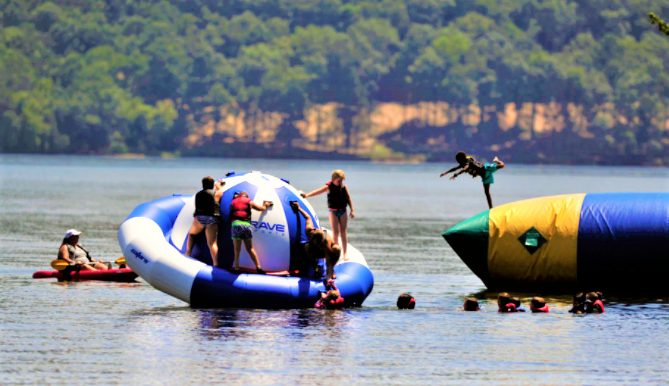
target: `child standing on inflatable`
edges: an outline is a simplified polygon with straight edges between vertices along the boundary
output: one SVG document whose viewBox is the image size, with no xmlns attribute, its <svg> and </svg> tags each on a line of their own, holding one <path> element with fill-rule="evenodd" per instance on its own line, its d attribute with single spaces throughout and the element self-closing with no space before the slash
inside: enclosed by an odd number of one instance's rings
<svg viewBox="0 0 669 386">
<path fill-rule="evenodd" d="M 324 186 L 307 194 L 302 191 L 301 195 L 304 199 L 319 195 L 327 191 L 328 192 L 327 199 L 329 211 L 329 219 L 334 235 L 334 242 L 338 243 L 341 236 L 341 245 L 345 261 L 348 261 L 347 252 L 347 226 L 348 222 L 347 213 L 347 205 L 352 209 L 349 216 L 352 220 L 355 216 L 353 204 L 347 186 L 344 185 L 345 175 L 342 170 L 334 170 L 331 177 L 331 181 L 327 182 Z"/>
<path fill-rule="evenodd" d="M 492 199 L 490 193 L 490 185 L 494 183 L 494 178 L 493 174 L 498 170 L 503 169 L 505 164 L 495 156 L 492 163 L 481 163 L 471 156 L 467 156 L 464 151 L 459 151 L 455 157 L 458 165 L 440 174 L 440 178 L 461 168 L 463 169 L 455 174 L 449 179 L 454 180 L 459 175 L 466 172 L 474 177 L 481 176 L 487 201 L 490 209 L 493 209 Z"/>
<path fill-rule="evenodd" d="M 233 272 L 239 272 L 239 262 L 241 251 L 242 242 L 255 265 L 258 274 L 265 274 L 265 272 L 261 267 L 257 254 L 252 244 L 253 230 L 251 223 L 251 209 L 262 211 L 266 210 L 273 204 L 269 201 L 264 201 L 262 206 L 255 204 L 248 196 L 248 192 L 241 192 L 235 194 L 230 205 L 231 230 L 235 256 Z"/>
<path fill-rule="evenodd" d="M 207 176 L 202 179 L 202 190 L 195 195 L 195 206 L 194 219 L 189 232 L 187 243 L 186 256 L 191 256 L 192 251 L 195 241 L 195 237 L 204 230 L 206 235 L 207 243 L 209 247 L 214 267 L 217 266 L 217 256 L 218 248 L 217 243 L 218 227 L 218 223 L 221 217 L 220 208 L 220 200 L 223 193 L 222 186 L 226 183 L 223 181 L 215 181 L 212 176 Z"/>
</svg>

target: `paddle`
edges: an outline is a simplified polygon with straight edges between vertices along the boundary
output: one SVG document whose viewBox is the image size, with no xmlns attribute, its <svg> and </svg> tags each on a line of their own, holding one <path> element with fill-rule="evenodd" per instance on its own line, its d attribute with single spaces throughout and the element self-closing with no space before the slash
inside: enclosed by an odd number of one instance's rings
<svg viewBox="0 0 669 386">
<path fill-rule="evenodd" d="M 68 267 L 75 266 L 74 262 L 72 264 L 64 260 L 60 259 L 56 259 L 51 262 L 51 267 L 56 270 L 61 271 L 67 269 Z M 122 256 L 115 260 L 115 263 L 119 265 L 123 265 L 126 263 L 125 258 Z M 85 263 L 85 265 L 92 265 L 96 263 L 94 262 L 90 262 L 92 263 Z"/>
</svg>

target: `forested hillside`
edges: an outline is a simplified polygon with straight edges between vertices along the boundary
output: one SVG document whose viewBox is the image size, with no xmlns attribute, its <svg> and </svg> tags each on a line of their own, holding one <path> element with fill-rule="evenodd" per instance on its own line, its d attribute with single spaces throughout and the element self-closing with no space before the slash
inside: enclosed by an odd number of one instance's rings
<svg viewBox="0 0 669 386">
<path fill-rule="evenodd" d="M 189 155 L 306 157 L 354 157 L 393 160 L 452 160 L 454 152 L 462 148 L 483 158 L 501 157 L 518 162 L 669 165 L 669 39 L 652 26 L 646 15 L 650 11 L 665 19 L 669 16 L 669 0 L 161 0 L 62 0 L 58 1 L 2 0 L 0 11 L 0 151 L 10 152 L 85 154 L 162 153 Z"/>
</svg>

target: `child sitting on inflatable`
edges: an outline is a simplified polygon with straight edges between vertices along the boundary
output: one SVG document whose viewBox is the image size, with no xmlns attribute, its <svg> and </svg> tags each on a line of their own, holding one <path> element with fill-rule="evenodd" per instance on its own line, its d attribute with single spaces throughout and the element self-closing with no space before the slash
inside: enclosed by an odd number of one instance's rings
<svg viewBox="0 0 669 386">
<path fill-rule="evenodd" d="M 344 306 L 344 299 L 341 295 L 333 279 L 328 281 L 326 285 L 326 289 L 331 288 L 325 293 L 319 291 L 320 299 L 316 302 L 314 307 L 318 309 L 342 309 Z"/>
<path fill-rule="evenodd" d="M 247 192 L 241 192 L 235 194 L 230 205 L 230 218 L 232 222 L 231 230 L 235 256 L 234 263 L 233 272 L 239 272 L 239 262 L 242 242 L 255 265 L 258 274 L 265 274 L 265 272 L 261 267 L 255 250 L 252 244 L 253 232 L 253 228 L 251 224 L 251 208 L 260 211 L 265 211 L 273 204 L 269 201 L 264 201 L 263 206 L 254 203 L 249 197 Z"/>
<path fill-rule="evenodd" d="M 414 309 L 416 304 L 415 298 L 409 294 L 405 293 L 403 293 L 398 297 L 397 301 L 397 305 L 398 309 Z"/>
<path fill-rule="evenodd" d="M 540 297 L 533 297 L 530 303 L 530 308 L 532 313 L 549 313 L 549 307 L 546 303 L 544 299 Z"/>
<path fill-rule="evenodd" d="M 504 168 L 505 164 L 495 156 L 492 163 L 481 163 L 474 158 L 466 155 L 465 151 L 459 151 L 455 157 L 458 165 L 440 174 L 440 178 L 461 168 L 463 169 L 455 174 L 449 179 L 454 180 L 459 175 L 466 172 L 474 177 L 481 176 L 487 201 L 490 209 L 493 209 L 492 199 L 490 193 L 490 185 L 494 183 L 494 178 L 493 173 L 500 169 Z"/>
<path fill-rule="evenodd" d="M 331 180 L 322 187 L 307 194 L 302 191 L 301 195 L 304 199 L 319 195 L 327 191 L 327 200 L 329 211 L 329 218 L 332 230 L 334 234 L 334 242 L 337 243 L 341 237 L 344 260 L 348 261 L 347 252 L 347 225 L 348 221 L 347 214 L 347 207 L 350 206 L 351 210 L 349 217 L 353 219 L 355 215 L 352 201 L 347 186 L 342 182 L 346 179 L 343 170 L 334 170 L 331 176 Z"/>
</svg>

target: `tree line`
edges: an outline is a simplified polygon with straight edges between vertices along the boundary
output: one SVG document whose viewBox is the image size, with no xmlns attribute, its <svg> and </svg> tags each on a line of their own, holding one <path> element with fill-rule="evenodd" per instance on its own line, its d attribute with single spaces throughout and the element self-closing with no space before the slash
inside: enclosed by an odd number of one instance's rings
<svg viewBox="0 0 669 386">
<path fill-rule="evenodd" d="M 422 154 L 429 160 L 452 159 L 451 151 L 462 146 L 482 152 L 504 152 L 516 160 L 555 162 L 607 162 L 637 164 L 668 164 L 669 42 L 649 24 L 648 18 L 662 28 L 664 21 L 648 11 L 669 15 L 669 0 L 224 0 L 62 0 L 58 1 L 6 0 L 2 4 L 0 38 L 0 151 L 14 152 L 86 154 L 142 153 L 147 154 L 285 155 L 308 153 L 301 125 L 321 106 L 331 106 L 340 141 L 335 154 L 366 157 L 375 151 L 380 154 Z M 424 107 L 427 115 L 404 120 L 400 126 L 379 133 L 371 119 L 382 104 Z M 332 134 L 317 127 L 315 136 L 307 140 L 314 150 Z M 555 127 L 547 129 L 537 121 L 549 109 L 555 110 Z M 246 131 L 245 137 L 217 128 L 229 120 Z M 456 112 L 443 126 L 428 114 L 449 114 Z M 518 116 L 509 128 L 502 121 L 509 111 Z M 263 143 L 261 130 L 268 128 L 273 132 Z M 468 119 L 473 108 L 478 118 Z M 446 101 L 448 110 L 437 111 Z"/>
</svg>

